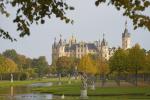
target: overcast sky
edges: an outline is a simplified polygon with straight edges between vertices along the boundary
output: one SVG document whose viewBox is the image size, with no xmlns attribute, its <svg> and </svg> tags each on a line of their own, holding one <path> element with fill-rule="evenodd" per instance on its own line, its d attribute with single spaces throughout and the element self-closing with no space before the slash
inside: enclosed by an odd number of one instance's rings
<svg viewBox="0 0 150 100">
<path fill-rule="evenodd" d="M 73 35 L 77 38 L 78 41 L 85 41 L 92 42 L 99 39 L 99 37 L 102 41 L 103 33 L 105 34 L 106 41 L 107 40 L 110 47 L 114 46 L 116 47 L 121 46 L 121 37 L 123 30 L 124 32 L 125 24 L 126 19 L 128 22 L 128 29 L 131 34 L 132 40 L 131 44 L 134 45 L 135 43 L 139 43 L 142 47 L 148 50 L 150 50 L 150 32 L 147 31 L 147 29 L 141 29 L 133 30 L 133 28 L 131 20 L 126 17 L 124 17 L 123 18 L 121 10 L 119 13 L 113 6 L 102 5 L 98 7 L 95 6 L 94 3 L 95 0 L 70 0 L 69 4 L 73 5 L 76 9 L 74 11 L 70 11 L 66 14 L 74 20 L 74 25 L 68 24 L 63 23 L 65 22 L 58 20 L 60 19 L 53 18 L 50 20 L 46 20 L 46 23 L 43 25 L 37 25 L 39 26 L 33 25 L 31 27 L 31 35 L 28 37 L 22 38 L 18 38 L 17 36 L 18 41 L 13 43 L 8 40 L 4 40 L 0 39 L 0 53 L 4 52 L 7 49 L 15 49 L 18 53 L 23 54 L 27 56 L 32 58 L 36 58 L 40 56 L 46 56 L 48 62 L 51 63 L 51 51 L 52 44 L 54 41 L 54 37 L 57 37 L 57 41 L 59 39 L 59 35 L 62 34 L 63 38 L 67 39 Z M 9 18 L 5 18 L 4 16 L 0 15 L 0 26 L 8 31 L 14 36 L 18 35 L 18 33 L 16 30 L 16 25 L 12 23 L 13 15 Z M 9 7 L 8 10 L 13 13 L 16 10 Z"/>
</svg>

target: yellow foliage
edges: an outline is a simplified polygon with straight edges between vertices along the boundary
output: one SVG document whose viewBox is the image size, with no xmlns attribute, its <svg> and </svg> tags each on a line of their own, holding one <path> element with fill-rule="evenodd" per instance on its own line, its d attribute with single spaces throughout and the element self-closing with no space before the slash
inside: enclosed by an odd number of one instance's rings
<svg viewBox="0 0 150 100">
<path fill-rule="evenodd" d="M 0 57 L 0 73 L 13 73 L 17 71 L 18 69 L 16 63 L 10 59 L 4 57 Z"/>
<path fill-rule="evenodd" d="M 80 60 L 79 66 L 78 67 L 79 71 L 84 72 L 88 74 L 96 74 L 97 72 L 97 68 L 94 61 L 93 61 L 89 55 L 84 55 L 86 56 L 83 56 Z"/>
<path fill-rule="evenodd" d="M 96 65 L 98 69 L 98 73 L 101 74 L 108 74 L 109 72 L 109 65 L 106 63 L 107 62 L 101 59 L 99 59 L 96 61 Z"/>
</svg>

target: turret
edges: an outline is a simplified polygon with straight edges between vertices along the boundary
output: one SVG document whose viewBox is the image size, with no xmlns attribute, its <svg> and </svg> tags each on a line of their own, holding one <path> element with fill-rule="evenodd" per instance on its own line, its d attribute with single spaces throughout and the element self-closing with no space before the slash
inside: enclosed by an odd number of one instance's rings
<svg viewBox="0 0 150 100">
<path fill-rule="evenodd" d="M 123 34 L 122 32 L 122 48 L 126 50 L 126 49 L 130 48 L 131 40 L 130 33 L 128 32 L 127 25 L 127 20 L 125 23 L 125 29 Z"/>
<path fill-rule="evenodd" d="M 60 37 L 59 44 L 60 46 L 63 45 L 62 36 L 60 33 Z"/>
<path fill-rule="evenodd" d="M 109 59 L 109 53 L 108 48 L 108 44 L 105 39 L 104 37 L 104 33 L 103 35 L 103 39 L 101 43 L 101 57 L 107 60 Z"/>
</svg>

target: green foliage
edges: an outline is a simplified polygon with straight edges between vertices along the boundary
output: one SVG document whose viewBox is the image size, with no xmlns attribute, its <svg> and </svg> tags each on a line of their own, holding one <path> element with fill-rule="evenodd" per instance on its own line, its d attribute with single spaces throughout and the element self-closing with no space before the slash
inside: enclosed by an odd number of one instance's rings
<svg viewBox="0 0 150 100">
<path fill-rule="evenodd" d="M 138 44 L 137 44 L 129 50 L 129 65 L 130 69 L 129 67 L 130 71 L 133 71 L 137 69 L 138 70 L 142 70 L 144 66 L 145 57 L 145 53 L 143 49 L 142 50 Z"/>
<path fill-rule="evenodd" d="M 18 80 L 23 79 L 33 78 L 37 77 L 37 75 L 41 77 L 42 76 L 46 75 L 47 74 L 46 70 L 48 67 L 49 66 L 47 62 L 45 57 L 43 56 L 40 57 L 36 59 L 27 58 L 26 56 L 18 54 L 15 50 L 11 49 L 13 50 L 5 50 L 7 51 L 3 52 L 3 56 L 12 60 L 17 64 L 18 70 L 15 74 L 15 77 L 18 76 Z"/>
<path fill-rule="evenodd" d="M 128 61 L 127 56 L 128 56 L 126 51 L 120 48 L 119 48 L 110 59 L 109 61 L 110 69 L 111 72 L 115 71 L 118 72 L 124 72 L 128 69 L 126 67 L 128 66 L 128 62 L 127 59 Z"/>
<path fill-rule="evenodd" d="M 37 59 L 33 59 L 32 65 L 35 69 L 36 70 L 36 74 L 37 72 L 39 77 L 40 77 L 46 74 L 44 73 L 45 69 L 49 66 L 47 61 L 46 60 L 45 56 L 41 56 Z"/>
<path fill-rule="evenodd" d="M 97 87 L 95 91 L 94 89 L 94 91 L 89 89 L 88 91 L 88 95 L 89 97 L 94 96 L 96 96 L 97 99 L 99 96 L 107 96 L 107 95 L 109 96 L 114 95 L 112 96 L 117 95 L 126 95 L 124 96 L 135 94 L 136 96 L 139 95 L 141 96 L 142 94 L 146 94 L 145 95 L 149 93 L 150 91 L 150 87 L 137 87 L 139 88 L 135 87 L 107 87 L 101 88 L 103 87 Z M 65 83 L 60 86 L 54 84 L 53 86 L 49 87 L 39 87 L 32 89 L 35 91 L 36 91 L 43 93 L 51 93 L 55 95 L 60 95 L 64 94 L 66 96 L 80 96 L 80 84 L 82 83 L 78 82 L 75 82 L 69 85 L 63 81 L 63 83 Z M 109 100 L 112 99 L 111 97 Z"/>
<path fill-rule="evenodd" d="M 70 6 L 63 0 L 10 0 L 12 1 L 6 0 L 1 0 L 0 3 L 0 12 L 1 14 L 7 16 L 5 17 L 9 17 L 9 14 L 7 10 L 7 6 L 10 5 L 14 8 L 15 8 L 18 10 L 14 13 L 16 13 L 16 18 L 12 21 L 17 24 L 17 31 L 21 32 L 20 33 L 20 37 L 24 37 L 26 35 L 30 35 L 30 27 L 33 23 L 40 24 L 38 23 L 43 24 L 45 23 L 45 19 L 47 18 L 51 19 L 52 16 L 55 15 L 55 17 L 68 23 L 70 22 L 73 23 L 73 21 L 66 16 L 67 9 L 68 10 L 74 10 L 74 7 Z M 109 6 L 110 4 L 112 5 L 118 10 L 122 10 L 123 8 L 123 15 L 128 17 L 132 20 L 134 27 L 134 29 L 138 29 L 136 28 L 141 27 L 147 28 L 150 32 L 150 18 L 148 14 L 144 14 L 147 12 L 145 12 L 150 6 L 150 1 L 148 0 L 96 0 L 95 5 L 98 6 L 102 3 L 107 3 Z M 8 32 L 3 29 L 0 28 L 0 37 L 4 38 L 5 39 L 9 39 L 12 41 L 17 40 L 13 38 L 12 38 Z"/>
<path fill-rule="evenodd" d="M 10 0 L 12 1 L 6 0 L 1 0 L 0 3 L 0 12 L 1 14 L 7 16 L 5 17 L 9 17 L 9 14 L 6 8 L 11 5 L 11 7 L 15 8 L 18 10 L 14 13 L 16 13 L 16 18 L 12 21 L 17 24 L 17 31 L 21 32 L 20 33 L 20 37 L 24 37 L 26 35 L 30 35 L 30 28 L 29 30 L 30 25 L 34 23 L 39 24 L 43 24 L 45 23 L 45 19 L 47 18 L 51 19 L 51 17 L 55 15 L 55 17 L 61 19 L 59 20 L 63 20 L 67 23 L 71 22 L 72 24 L 73 22 L 73 21 L 69 19 L 66 15 L 66 11 L 69 10 L 73 10 L 75 9 L 71 6 L 67 6 L 69 5 L 64 1 L 60 0 Z M 11 39 L 13 42 L 13 38 L 8 34 L 5 34 L 8 32 L 3 31 L 1 35 L 0 33 L 0 37 L 6 37 L 7 39 Z"/>
<path fill-rule="evenodd" d="M 70 58 L 68 57 L 62 56 L 64 57 L 59 57 L 56 62 L 56 68 L 57 72 L 63 74 L 64 75 L 68 73 L 71 69 L 71 65 L 72 63 Z"/>
<path fill-rule="evenodd" d="M 145 58 L 144 67 L 144 72 L 146 73 L 150 73 L 150 53 L 148 52 Z"/>
<path fill-rule="evenodd" d="M 136 28 L 141 27 L 147 28 L 150 32 L 150 18 L 148 14 L 144 14 L 146 13 L 145 10 L 149 10 L 150 5 L 150 1 L 148 0 L 96 0 L 95 5 L 98 6 L 100 5 L 98 4 L 104 3 L 108 3 L 108 5 L 110 4 L 114 6 L 117 10 L 122 10 L 123 8 L 123 15 L 128 17 L 132 20 L 134 27 L 134 29 L 138 29 Z"/>
</svg>

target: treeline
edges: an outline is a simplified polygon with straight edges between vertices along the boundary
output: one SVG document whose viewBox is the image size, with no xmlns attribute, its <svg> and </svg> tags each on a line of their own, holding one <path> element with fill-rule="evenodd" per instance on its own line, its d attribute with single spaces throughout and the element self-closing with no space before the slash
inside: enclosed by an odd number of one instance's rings
<svg viewBox="0 0 150 100">
<path fill-rule="evenodd" d="M 119 48 L 110 59 L 109 62 L 110 69 L 111 73 L 117 74 L 115 75 L 117 76 L 116 80 L 120 86 L 120 79 L 123 79 L 132 83 L 136 85 L 138 80 L 143 81 L 150 81 L 150 51 L 147 51 L 141 48 L 140 47 L 137 43 L 136 45 L 132 47 L 133 48 L 126 50 L 122 50 L 124 49 Z"/>
<path fill-rule="evenodd" d="M 3 80 L 10 80 L 10 74 L 13 74 L 15 80 L 23 80 L 36 78 L 41 77 L 43 77 L 49 74 L 50 67 L 49 66 L 47 61 L 46 60 L 45 56 L 40 56 L 40 57 L 36 59 L 37 58 L 32 59 L 25 56 L 17 53 L 16 51 L 12 49 L 13 50 L 8 50 L 4 51 L 1 55 L 0 53 L 0 79 Z"/>
<path fill-rule="evenodd" d="M 58 58 L 56 62 L 52 65 L 56 67 L 55 72 L 60 73 L 63 75 L 71 74 L 72 75 L 76 74 L 76 66 L 77 68 L 78 74 L 79 72 L 83 72 L 85 73 L 90 77 L 94 75 L 95 76 L 100 76 L 99 79 L 103 80 L 104 83 L 107 79 L 115 80 L 120 86 L 120 80 L 124 80 L 132 83 L 136 85 L 137 85 L 137 80 L 150 82 L 150 51 L 147 51 L 143 49 L 137 44 L 136 45 L 129 49 L 125 50 L 118 48 L 110 59 L 107 61 L 103 59 L 99 56 L 90 54 L 84 56 L 80 59 L 72 57 L 62 57 Z"/>
</svg>

